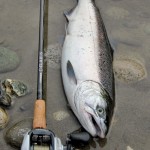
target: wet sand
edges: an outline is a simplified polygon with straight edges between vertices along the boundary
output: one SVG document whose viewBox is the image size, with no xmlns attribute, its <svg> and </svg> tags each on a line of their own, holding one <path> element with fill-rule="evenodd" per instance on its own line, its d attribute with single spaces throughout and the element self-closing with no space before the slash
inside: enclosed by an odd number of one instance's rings
<svg viewBox="0 0 150 150">
<path fill-rule="evenodd" d="M 142 63 L 146 70 L 147 74 L 144 79 L 133 83 L 128 83 L 122 82 L 116 78 L 115 80 L 116 94 L 116 107 L 115 114 L 111 129 L 106 140 L 99 140 L 95 139 L 85 149 L 96 150 L 100 149 L 105 150 L 127 150 L 131 149 L 138 150 L 149 150 L 150 144 L 150 90 L 150 80 L 149 76 L 150 70 L 149 68 L 150 64 L 149 57 L 150 59 L 150 42 L 148 42 L 150 37 L 150 14 L 149 10 L 150 4 L 149 0 L 140 1 L 140 0 L 125 1 L 121 0 L 97 0 L 96 2 L 101 11 L 110 41 L 115 49 L 114 51 L 114 55 L 119 52 L 126 50 L 129 54 L 134 52 L 141 57 Z M 12 126 L 13 123 L 33 116 L 33 111 L 34 101 L 36 98 L 37 64 L 38 36 L 39 4 L 39 0 L 12 0 L 14 1 L 6 0 L 0 0 L 0 21 L 1 19 L 0 28 L 0 40 L 1 46 L 8 48 L 17 53 L 20 58 L 20 65 L 14 70 L 10 72 L 0 74 L 0 79 L 5 79 L 10 78 L 23 81 L 31 87 L 32 93 L 23 97 L 13 100 L 13 106 L 9 109 L 7 109 L 10 117 L 9 123 L 7 127 Z M 68 107 L 62 84 L 61 77 L 60 67 L 55 67 L 48 65 L 47 68 L 47 89 L 45 88 L 46 92 L 47 108 L 47 128 L 55 132 L 56 135 L 62 139 L 63 143 L 65 142 L 66 135 L 71 132 L 80 128 L 80 126 L 74 115 Z M 65 35 L 65 26 L 66 20 L 62 12 L 75 6 L 76 0 L 49 0 L 48 9 L 48 28 L 47 45 L 60 44 L 62 43 L 62 39 Z M 3 135 L 6 129 L 0 130 L 0 149 L 7 150 L 14 150 L 3 140 Z M 68 115 L 56 116 L 55 114 L 60 114 L 64 111 Z M 117 45 L 124 44 L 123 48 Z"/>
</svg>

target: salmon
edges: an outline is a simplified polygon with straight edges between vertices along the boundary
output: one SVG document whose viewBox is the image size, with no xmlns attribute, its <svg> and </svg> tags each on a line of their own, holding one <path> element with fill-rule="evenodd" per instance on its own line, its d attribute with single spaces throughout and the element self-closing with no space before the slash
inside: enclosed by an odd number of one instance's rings
<svg viewBox="0 0 150 150">
<path fill-rule="evenodd" d="M 114 111 L 115 106 L 114 79 L 112 61 L 113 63 L 113 51 L 109 42 L 106 31 L 100 12 L 97 7 L 94 0 L 78 0 L 77 6 L 65 13 L 65 15 L 68 21 L 68 25 L 66 29 L 66 35 L 63 47 L 61 61 L 62 78 L 65 91 L 67 98 L 72 110 L 85 130 L 87 131 L 94 137 L 98 136 L 99 137 L 104 138 L 108 133 Z"/>
</svg>

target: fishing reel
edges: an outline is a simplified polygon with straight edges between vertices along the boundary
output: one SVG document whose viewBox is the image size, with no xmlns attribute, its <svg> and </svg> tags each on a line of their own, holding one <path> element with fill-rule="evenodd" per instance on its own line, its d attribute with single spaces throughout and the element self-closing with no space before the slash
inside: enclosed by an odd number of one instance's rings
<svg viewBox="0 0 150 150">
<path fill-rule="evenodd" d="M 44 129 L 34 129 L 30 131 L 25 135 L 21 149 L 22 150 L 74 150 L 75 148 L 75 146 L 78 142 L 78 146 L 81 142 L 82 144 L 86 144 L 88 143 L 90 139 L 90 135 L 86 132 L 76 133 L 69 134 L 67 138 L 66 143 L 64 146 L 61 141 L 57 136 L 56 138 L 55 134 L 52 131 Z"/>
</svg>

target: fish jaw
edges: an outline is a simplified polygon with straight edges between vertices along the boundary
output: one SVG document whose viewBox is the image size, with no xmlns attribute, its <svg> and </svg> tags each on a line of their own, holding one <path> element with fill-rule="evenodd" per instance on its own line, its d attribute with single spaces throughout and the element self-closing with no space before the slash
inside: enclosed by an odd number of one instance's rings
<svg viewBox="0 0 150 150">
<path fill-rule="evenodd" d="M 82 125 L 93 137 L 97 137 L 97 136 L 101 138 L 105 138 L 107 133 L 107 125 L 105 124 L 106 120 L 106 116 L 105 118 L 103 118 L 97 115 L 91 106 L 87 104 L 87 103 L 86 101 L 83 105 L 83 101 L 81 101 L 78 108 L 78 114 L 81 114 L 78 117 L 79 120 Z"/>
<path fill-rule="evenodd" d="M 93 137 L 97 137 L 97 136 L 101 138 L 105 138 L 106 135 L 105 134 L 106 132 L 101 128 L 101 124 L 99 124 L 99 119 L 94 119 L 94 116 L 89 113 L 85 111 L 86 112 L 82 113 L 82 118 L 81 116 L 79 117 L 78 118 L 81 124 L 85 130 L 89 132 Z"/>
<path fill-rule="evenodd" d="M 89 128 L 90 129 L 88 129 L 92 136 L 95 137 L 97 136 L 101 138 L 105 138 L 107 133 L 107 127 L 105 123 L 106 122 L 105 119 L 101 118 L 94 114 L 92 109 L 90 108 L 91 109 L 89 112 L 89 107 L 88 109 L 86 105 L 85 107 L 86 113 L 87 113 L 89 118 L 90 119 L 86 120 L 86 123 Z"/>
<path fill-rule="evenodd" d="M 79 120 L 83 128 L 87 131 L 94 137 L 96 137 L 98 132 L 96 132 L 100 130 L 97 128 L 96 127 L 92 120 L 92 118 L 91 114 L 90 114 L 85 111 L 83 112 L 82 113 L 82 117 L 81 115 L 79 116 L 78 117 Z"/>
<path fill-rule="evenodd" d="M 109 113 L 107 112 L 108 106 L 106 101 L 101 93 L 105 91 L 101 90 L 99 84 L 95 82 L 95 83 L 90 82 L 92 81 L 87 81 L 87 83 L 83 83 L 78 89 L 75 96 L 75 103 L 77 114 L 78 119 L 84 128 L 94 137 L 99 136 L 97 137 L 104 138 L 105 138 L 107 134 L 109 126 L 108 127 L 109 119 Z M 107 93 L 102 93 L 105 94 Z"/>
</svg>

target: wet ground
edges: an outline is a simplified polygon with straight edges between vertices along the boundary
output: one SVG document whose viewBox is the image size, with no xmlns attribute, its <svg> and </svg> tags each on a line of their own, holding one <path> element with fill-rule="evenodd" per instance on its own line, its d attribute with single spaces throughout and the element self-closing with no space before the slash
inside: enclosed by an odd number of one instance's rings
<svg viewBox="0 0 150 150">
<path fill-rule="evenodd" d="M 131 0 L 122 1 L 124 0 L 97 0 L 96 2 L 101 11 L 108 34 L 110 40 L 115 50 L 114 53 L 114 62 L 116 94 L 116 107 L 115 114 L 111 129 L 106 140 L 95 140 L 91 142 L 89 146 L 85 148 L 86 150 L 90 149 L 117 150 L 149 150 L 150 144 L 150 85 L 149 69 L 150 63 L 150 44 L 149 40 L 150 36 L 150 14 L 149 10 L 150 4 L 150 0 Z M 38 36 L 39 4 L 39 0 L 0 0 L 0 46 L 9 49 L 14 52 L 16 52 L 20 59 L 20 65 L 13 66 L 11 61 L 7 66 L 11 65 L 5 69 L 0 74 L 0 79 L 6 79 L 8 78 L 20 80 L 26 83 L 32 89 L 32 93 L 22 97 L 13 99 L 13 105 L 7 110 L 10 118 L 9 122 L 6 128 L 0 131 L 0 149 L 7 150 L 14 150 L 4 140 L 3 136 L 8 128 L 12 126 L 16 122 L 33 116 L 33 105 L 36 98 L 37 65 Z M 66 98 L 64 94 L 61 78 L 60 69 L 60 58 L 61 45 L 59 49 L 55 47 L 62 44 L 65 33 L 65 25 L 66 21 L 63 15 L 63 11 L 72 8 L 76 2 L 75 0 L 49 0 L 48 7 L 47 45 L 53 54 L 46 53 L 48 62 L 47 67 L 47 91 L 45 88 L 47 95 L 47 127 L 55 132 L 57 136 L 61 138 L 64 144 L 66 134 L 78 129 L 80 126 L 72 112 L 67 108 Z M 1 67 L 6 67 L 5 65 Z"/>
</svg>

